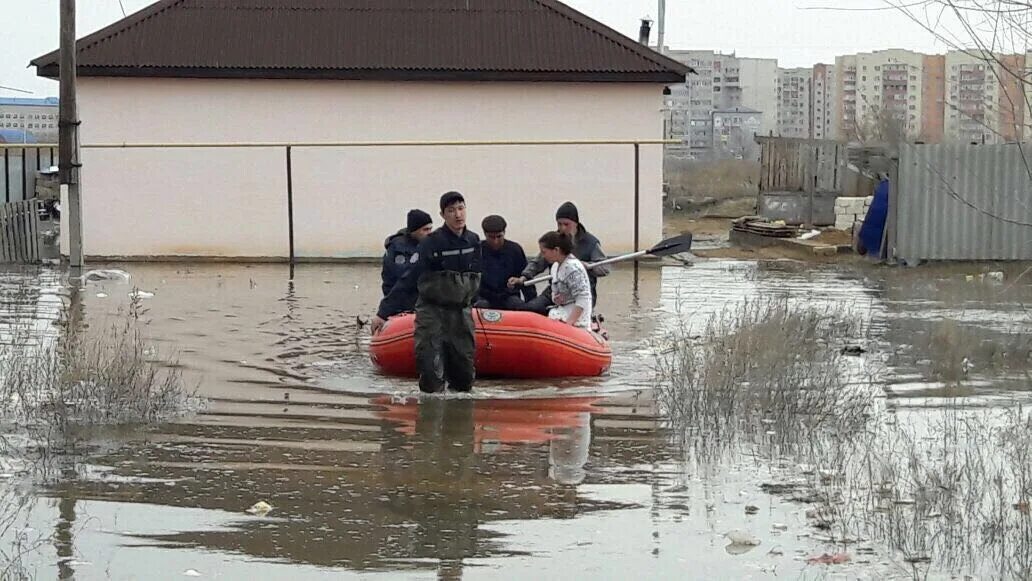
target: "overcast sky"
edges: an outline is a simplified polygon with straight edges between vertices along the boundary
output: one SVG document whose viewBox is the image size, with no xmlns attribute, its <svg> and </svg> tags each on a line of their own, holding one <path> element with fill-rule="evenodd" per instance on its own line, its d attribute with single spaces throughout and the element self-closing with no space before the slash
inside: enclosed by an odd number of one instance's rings
<svg viewBox="0 0 1032 581">
<path fill-rule="evenodd" d="M 783 67 L 809 66 L 817 62 L 833 62 L 835 55 L 885 48 L 906 48 L 926 52 L 944 52 L 946 47 L 905 15 L 888 8 L 883 0 L 667 0 L 666 44 L 670 47 L 735 51 L 741 56 L 777 58 Z M 57 83 L 36 77 L 34 68 L 25 68 L 31 59 L 58 48 L 58 0 L 2 0 L 5 26 L 0 42 L 0 86 L 33 91 L 31 95 L 0 89 L 0 96 L 49 96 L 57 94 Z M 640 17 L 657 15 L 657 0 L 565 0 L 569 5 L 636 39 Z M 123 17 L 119 0 L 79 0 L 78 5 L 78 36 L 83 36 Z M 152 0 L 120 0 L 128 14 L 151 4 Z M 854 9 L 876 9 L 857 11 L 827 11 L 806 9 L 814 6 L 831 6 Z"/>
</svg>

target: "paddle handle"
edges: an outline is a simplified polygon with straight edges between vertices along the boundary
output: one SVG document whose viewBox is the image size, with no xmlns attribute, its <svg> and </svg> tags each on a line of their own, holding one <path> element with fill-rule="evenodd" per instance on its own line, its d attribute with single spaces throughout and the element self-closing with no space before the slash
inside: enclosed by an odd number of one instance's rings
<svg viewBox="0 0 1032 581">
<path fill-rule="evenodd" d="M 590 270 L 595 267 L 633 259 L 643 256 L 649 253 L 648 249 L 636 252 L 606 259 L 597 262 L 585 264 L 586 269 Z M 523 283 L 523 286 L 533 285 L 550 280 L 550 274 L 545 274 Z"/>
</svg>

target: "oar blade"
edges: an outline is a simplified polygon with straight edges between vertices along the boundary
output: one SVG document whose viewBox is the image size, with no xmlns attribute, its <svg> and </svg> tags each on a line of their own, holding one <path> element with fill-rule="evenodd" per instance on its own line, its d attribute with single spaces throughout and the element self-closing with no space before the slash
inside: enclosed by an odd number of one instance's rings
<svg viewBox="0 0 1032 581">
<path fill-rule="evenodd" d="M 654 246 L 647 251 L 648 254 L 659 257 L 672 255 L 690 251 L 693 238 L 691 232 L 687 232 L 680 235 L 670 238 L 664 240 Z"/>
</svg>

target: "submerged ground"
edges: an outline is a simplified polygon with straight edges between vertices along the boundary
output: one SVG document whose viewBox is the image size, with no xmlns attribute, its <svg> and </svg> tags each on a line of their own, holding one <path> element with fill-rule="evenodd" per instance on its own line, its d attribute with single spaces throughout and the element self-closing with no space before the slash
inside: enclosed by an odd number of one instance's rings
<svg viewBox="0 0 1032 581">
<path fill-rule="evenodd" d="M 356 320 L 373 312 L 379 291 L 377 267 L 300 265 L 291 281 L 285 265 L 110 264 L 131 273 L 131 281 L 95 281 L 71 288 L 58 271 L 14 270 L 0 274 L 4 324 L 44 336 L 61 334 L 60 320 L 69 308 L 92 330 L 118 320 L 138 287 L 137 316 L 156 360 L 172 355 L 197 399 L 181 418 L 143 425 L 88 430 L 81 449 L 45 476 L 12 451 L 0 464 L 5 506 L 0 538 L 10 573 L 39 578 L 339 578 L 343 575 L 385 575 L 412 578 L 509 578 L 524 574 L 547 578 L 879 578 L 1022 577 L 1030 572 L 1029 502 L 1032 463 L 1022 455 L 1028 382 L 1031 289 L 1014 269 L 979 279 L 983 266 L 907 269 L 705 259 L 691 265 L 643 268 L 636 283 L 628 266 L 600 283 L 600 308 L 606 315 L 615 355 L 611 376 L 575 382 L 482 382 L 471 397 L 417 398 L 414 382 L 377 377 L 364 354 L 369 331 Z M 273 507 L 267 514 L 244 512 L 259 500 Z"/>
</svg>

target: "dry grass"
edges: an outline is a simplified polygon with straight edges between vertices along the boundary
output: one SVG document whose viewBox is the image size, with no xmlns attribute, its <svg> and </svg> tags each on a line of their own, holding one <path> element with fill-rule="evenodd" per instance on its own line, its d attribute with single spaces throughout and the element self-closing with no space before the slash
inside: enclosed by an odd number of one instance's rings
<svg viewBox="0 0 1032 581">
<path fill-rule="evenodd" d="M 756 195 L 759 180 L 760 164 L 753 161 L 731 160 L 703 162 L 667 158 L 664 162 L 664 179 L 671 188 L 680 188 L 680 194 L 692 196 L 711 196 L 719 198 L 726 198 Z"/>
<path fill-rule="evenodd" d="M 813 538 L 843 551 L 875 550 L 905 574 L 919 579 L 941 571 L 990 578 L 1032 578 L 1032 420 L 1020 404 L 1005 409 L 963 408 L 963 402 L 931 410 L 894 412 L 873 397 L 880 387 L 880 375 L 841 355 L 838 346 L 862 335 L 846 311 L 795 307 L 778 301 L 748 303 L 711 321 L 700 338 L 683 328 L 672 329 L 663 344 L 657 367 L 661 399 L 691 461 L 712 473 L 714 464 L 740 461 L 744 456 L 767 461 L 776 480 L 764 489 L 806 505 Z M 987 370 L 1027 367 L 1028 346 L 1023 337 L 989 336 L 947 321 L 931 332 L 929 349 L 938 353 L 933 377 L 963 385 L 966 376 L 946 362 L 974 358 Z"/>
<path fill-rule="evenodd" d="M 143 423 L 162 420 L 183 411 L 189 398 L 174 360 L 161 357 L 143 338 L 140 322 L 141 306 L 137 298 L 120 317 L 105 326 L 81 327 L 67 320 L 62 322 L 62 332 L 57 340 L 38 344 L 21 340 L 0 353 L 0 401 L 5 403 L 7 418 L 48 437 L 64 434 L 69 427 L 100 425 Z"/>
<path fill-rule="evenodd" d="M 185 388 L 175 361 L 156 352 L 143 337 L 141 317 L 143 310 L 138 298 L 129 303 L 128 309 L 106 324 L 90 327 L 76 322 L 76 306 L 67 309 L 57 323 L 57 334 L 51 328 L 44 331 L 30 318 L 4 332 L 5 344 L 0 347 L 0 472 L 5 473 L 0 482 L 0 579 L 30 579 L 25 558 L 51 542 L 50 538 L 33 533 L 22 521 L 33 503 L 32 486 L 63 473 L 77 460 L 77 439 L 84 429 L 100 425 L 149 423 L 169 418 L 188 410 L 193 399 Z M 12 304 L 31 304 L 38 296 L 28 290 L 5 287 L 0 297 Z"/>
<path fill-rule="evenodd" d="M 864 385 L 858 385 L 846 372 L 841 349 L 846 340 L 863 332 L 847 311 L 819 311 L 793 308 L 784 300 L 745 302 L 736 310 L 711 318 L 701 338 L 693 336 L 692 330 L 681 326 L 670 331 L 657 359 L 661 401 L 674 424 L 683 428 L 679 432 L 700 451 L 726 450 L 737 441 L 776 443 L 779 448 L 807 444 L 807 434 L 821 430 L 847 432 L 864 424 L 874 393 Z"/>
</svg>

